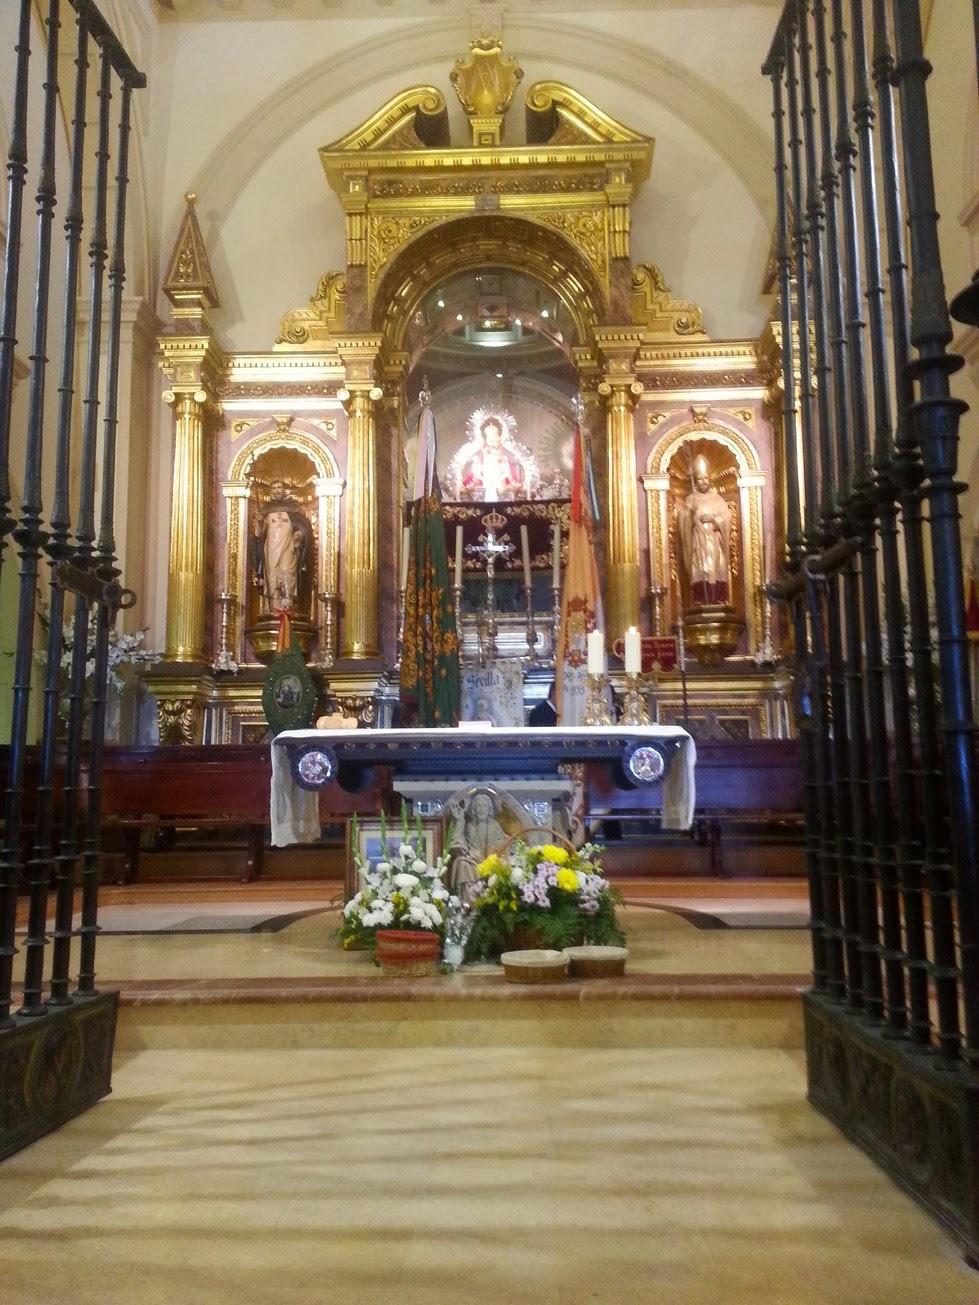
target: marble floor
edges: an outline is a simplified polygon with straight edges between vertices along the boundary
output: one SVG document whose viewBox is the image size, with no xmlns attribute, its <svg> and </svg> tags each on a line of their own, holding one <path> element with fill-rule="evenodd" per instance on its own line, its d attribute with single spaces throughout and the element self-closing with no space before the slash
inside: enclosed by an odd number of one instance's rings
<svg viewBox="0 0 979 1305">
<path fill-rule="evenodd" d="M 258 1050 L 143 1051 L 119 1056 L 112 1098 L 5 1163 L 0 1172 L 0 1300 L 9 1305 L 530 1305 L 976 1305 L 979 1283 L 941 1231 L 805 1103 L 801 1053 L 775 1050 L 617 1049 L 568 1051 L 503 1045 L 458 1049 L 422 1045 L 404 1049 L 296 1050 L 287 1055 Z"/>
<path fill-rule="evenodd" d="M 624 885 L 632 990 L 568 993 L 559 1003 L 482 974 L 419 981 L 418 991 L 396 993 L 361 954 L 342 954 L 331 939 L 337 918 L 322 884 L 189 885 L 108 889 L 102 899 L 118 927 L 153 920 L 295 911 L 298 918 L 276 932 L 108 933 L 98 943 L 99 986 L 123 989 L 112 1096 L 0 1166 L 0 1303 L 15 1305 L 605 1305 L 979 1305 L 979 1282 L 938 1227 L 806 1104 L 798 996 L 810 963 L 807 931 L 778 926 L 805 909 L 803 884 L 639 881 Z M 697 912 L 746 919 L 758 928 L 697 927 Z"/>
<path fill-rule="evenodd" d="M 125 987 L 128 981 L 356 977 L 373 978 L 378 973 L 364 953 L 343 953 L 333 941 L 339 917 L 323 884 L 260 883 L 249 886 L 175 885 L 103 890 L 102 919 L 123 932 L 107 932 L 98 940 L 97 965 L 100 985 Z M 621 913 L 630 951 L 629 972 L 636 975 L 782 976 L 799 985 L 810 969 L 809 935 L 799 922 L 805 919 L 805 885 L 799 881 L 639 881 L 624 881 L 621 887 L 627 902 Z M 245 912 L 244 929 L 264 912 L 274 914 L 293 909 L 297 919 L 274 932 L 227 932 L 128 933 L 126 928 L 150 920 L 151 926 L 174 920 L 219 916 L 222 911 Z M 698 913 L 707 921 L 748 915 L 754 927 L 717 928 L 693 922 Z M 23 957 L 16 958 L 15 978 L 19 978 Z"/>
</svg>

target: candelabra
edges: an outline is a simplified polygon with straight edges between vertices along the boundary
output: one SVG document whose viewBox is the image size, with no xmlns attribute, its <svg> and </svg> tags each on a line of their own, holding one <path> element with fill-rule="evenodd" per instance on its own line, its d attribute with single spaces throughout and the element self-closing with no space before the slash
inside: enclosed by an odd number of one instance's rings
<svg viewBox="0 0 979 1305">
<path fill-rule="evenodd" d="M 773 666 L 780 660 L 779 654 L 772 641 L 771 634 L 771 608 L 764 585 L 758 585 L 758 591 L 760 600 L 759 605 L 762 615 L 762 636 L 760 645 L 754 655 L 754 660 L 759 667 Z"/>
<path fill-rule="evenodd" d="M 666 587 L 654 585 L 650 587 L 649 593 L 651 604 L 652 632 L 654 636 L 661 636 L 665 634 L 664 623 L 664 602 L 667 592 Z"/>
<path fill-rule="evenodd" d="M 613 724 L 608 701 L 608 686 L 607 677 L 603 674 L 592 674 L 587 674 L 588 692 L 585 717 L 583 723 L 588 726 L 608 726 Z"/>
<path fill-rule="evenodd" d="M 650 717 L 648 707 L 644 696 L 640 688 L 640 676 L 636 673 L 629 672 L 626 676 L 627 687 L 623 702 L 623 707 L 620 723 L 636 726 L 650 725 Z"/>
<path fill-rule="evenodd" d="M 557 647 L 560 635 L 561 613 L 561 588 L 559 584 L 552 584 L 551 588 L 552 596 L 552 625 L 553 643 L 555 658 L 557 654 Z"/>
<path fill-rule="evenodd" d="M 212 663 L 212 669 L 216 672 L 225 672 L 232 673 L 237 671 L 238 667 L 233 657 L 229 644 L 229 638 L 232 608 L 236 600 L 236 596 L 232 592 L 223 591 L 216 596 L 220 609 L 220 623 L 219 646 L 218 651 Z"/>
<path fill-rule="evenodd" d="M 463 587 L 461 583 L 456 583 L 453 587 L 455 625 L 458 649 L 461 657 L 462 651 L 463 637 L 462 614 L 462 601 Z"/>
<path fill-rule="evenodd" d="M 494 511 L 481 518 L 484 529 L 476 544 L 466 546 L 466 552 L 486 560 L 487 594 L 485 609 L 486 645 L 492 658 L 496 656 L 498 631 L 495 592 L 495 565 L 498 558 L 505 560 L 514 552 L 514 546 L 507 536 L 498 537 L 497 531 L 506 524 L 506 518 Z M 480 657 L 482 661 L 484 648 L 481 641 Z"/>
<path fill-rule="evenodd" d="M 317 665 L 323 669 L 331 669 L 335 662 L 335 610 L 336 596 L 332 590 L 328 589 L 318 592 L 318 598 L 323 607 L 323 615 L 318 643 Z"/>
</svg>

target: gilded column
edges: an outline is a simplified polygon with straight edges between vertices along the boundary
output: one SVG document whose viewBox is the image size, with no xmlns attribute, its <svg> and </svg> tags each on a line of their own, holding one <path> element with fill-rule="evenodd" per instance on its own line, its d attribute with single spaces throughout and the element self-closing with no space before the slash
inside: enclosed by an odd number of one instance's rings
<svg viewBox="0 0 979 1305">
<path fill-rule="evenodd" d="M 204 406 L 207 396 L 203 390 L 190 393 L 165 392 L 164 398 L 174 409 L 174 449 L 165 656 L 167 660 L 189 662 L 205 660 L 206 576 L 206 514 Z"/>
<path fill-rule="evenodd" d="M 606 603 L 606 626 L 610 642 L 622 636 L 629 626 L 640 626 L 640 576 L 638 484 L 633 416 L 635 407 L 644 389 L 632 374 L 613 373 L 600 383 L 598 391 L 606 403 L 606 438 L 608 493 L 608 514 L 605 533 L 607 580 Z"/>
<path fill-rule="evenodd" d="M 383 396 L 382 390 L 374 384 L 350 381 L 340 395 L 348 413 L 347 487 L 345 497 L 345 539 L 343 561 L 344 589 L 344 616 L 342 630 L 341 657 L 357 660 L 379 659 L 378 614 L 379 596 L 377 458 L 374 406 Z"/>
<path fill-rule="evenodd" d="M 217 407 L 217 388 L 225 363 L 208 321 L 207 311 L 219 303 L 196 215 L 194 194 L 187 194 L 185 212 L 162 287 L 172 305 L 172 326 L 158 341 L 162 369 L 170 384 L 163 396 L 174 412 L 174 444 L 165 661 L 184 663 L 209 661 L 205 640 L 207 625 L 207 526 L 208 460 L 205 424 L 207 415 Z"/>
</svg>

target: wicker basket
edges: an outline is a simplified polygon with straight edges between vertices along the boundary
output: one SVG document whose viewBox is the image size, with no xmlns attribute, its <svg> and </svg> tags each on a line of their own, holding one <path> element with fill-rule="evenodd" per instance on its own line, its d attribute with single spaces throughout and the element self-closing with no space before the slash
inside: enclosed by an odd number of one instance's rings
<svg viewBox="0 0 979 1305">
<path fill-rule="evenodd" d="M 535 949 L 502 953 L 501 960 L 507 982 L 529 984 L 545 984 L 559 982 L 566 978 L 569 962 L 564 953 L 555 950 Z"/>
<path fill-rule="evenodd" d="M 586 979 L 617 977 L 624 974 L 628 952 L 625 947 L 595 945 L 565 948 L 563 953 L 569 960 L 571 977 Z"/>
<path fill-rule="evenodd" d="M 376 937 L 376 959 L 385 974 L 401 977 L 418 977 L 433 974 L 438 966 L 441 949 L 441 939 L 439 934 L 432 931 L 392 930 L 378 930 Z"/>
</svg>

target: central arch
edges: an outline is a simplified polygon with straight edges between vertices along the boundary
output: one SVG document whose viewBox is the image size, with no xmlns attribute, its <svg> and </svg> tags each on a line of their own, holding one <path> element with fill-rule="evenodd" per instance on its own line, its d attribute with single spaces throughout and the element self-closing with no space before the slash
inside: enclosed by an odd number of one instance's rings
<svg viewBox="0 0 979 1305">
<path fill-rule="evenodd" d="M 500 214 L 477 214 L 444 222 L 427 230 L 396 254 L 378 282 L 371 311 L 372 329 L 384 333 L 389 349 L 402 351 L 410 322 L 426 294 L 451 275 L 488 266 L 499 266 L 529 275 L 541 281 L 560 298 L 575 325 L 578 345 L 586 345 L 593 337 L 595 328 L 607 319 L 608 301 L 601 283 L 584 255 L 559 233 L 526 219 Z"/>
</svg>

